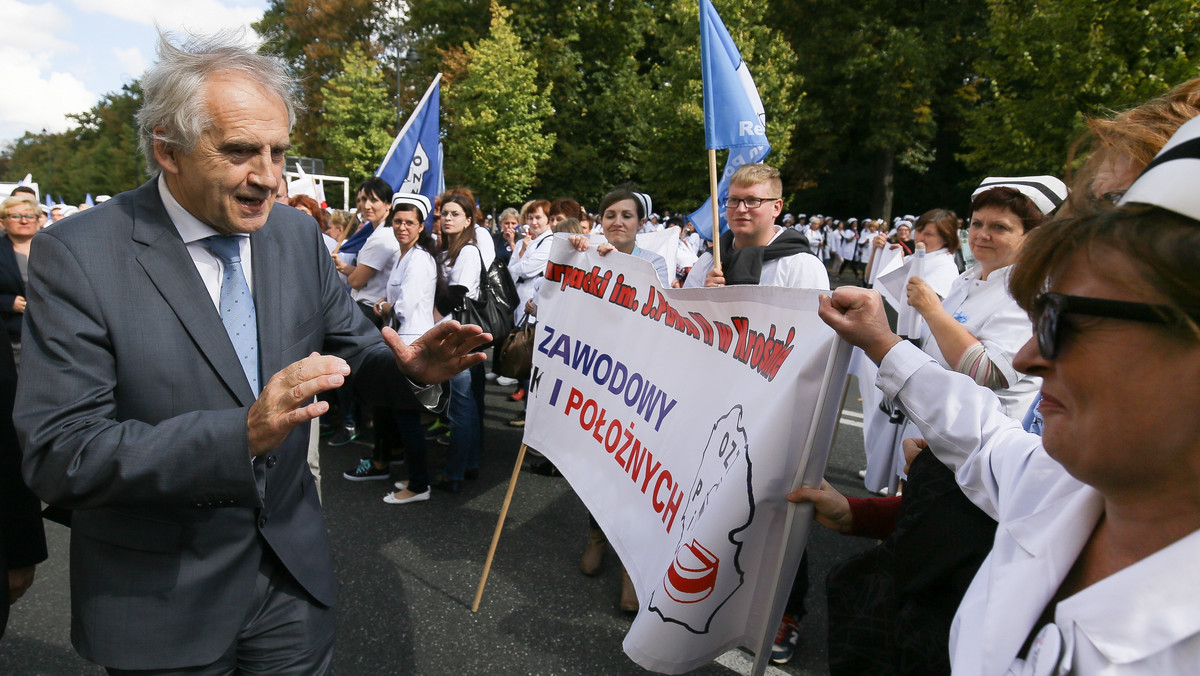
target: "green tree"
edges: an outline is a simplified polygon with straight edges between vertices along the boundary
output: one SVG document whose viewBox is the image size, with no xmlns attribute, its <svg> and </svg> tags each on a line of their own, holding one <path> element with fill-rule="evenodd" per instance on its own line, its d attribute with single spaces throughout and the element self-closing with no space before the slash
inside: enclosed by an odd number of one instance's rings
<svg viewBox="0 0 1200 676">
<path fill-rule="evenodd" d="M 947 127 L 956 128 L 964 107 L 970 102 L 969 77 L 977 51 L 977 32 L 982 28 L 983 0 L 928 0 L 917 3 L 896 3 L 879 0 L 850 4 L 829 0 L 775 1 L 775 15 L 798 54 L 798 68 L 805 75 L 804 92 L 810 103 L 802 122 L 795 127 L 794 146 L 802 150 L 792 157 L 788 173 L 796 187 L 812 186 L 836 172 L 842 180 L 839 191 L 870 197 L 870 214 L 878 218 L 891 216 L 896 167 L 919 173 L 927 171 L 937 160 L 938 137 Z M 859 183 L 846 185 L 846 175 L 862 177 Z M 859 210 L 867 206 L 865 198 L 858 198 Z"/>
<path fill-rule="evenodd" d="M 554 133 L 542 133 L 545 123 L 553 113 L 549 95 L 551 87 L 539 88 L 536 83 L 538 64 L 508 24 L 512 12 L 493 0 L 491 7 L 492 18 L 489 35 L 473 46 L 468 45 L 448 63 L 448 83 L 444 89 L 447 182 L 472 186 L 484 204 L 513 203 L 523 199 L 535 178 L 538 164 L 548 158 L 556 137 Z"/>
<path fill-rule="evenodd" d="M 394 114 L 392 105 L 383 82 L 384 76 L 379 64 L 365 53 L 361 45 L 351 45 L 341 61 L 341 72 L 329 80 L 321 90 L 323 105 L 320 117 L 323 124 L 317 129 L 318 137 L 326 148 L 327 172 L 342 172 L 354 180 L 371 175 L 378 167 L 389 147 L 393 137 L 390 131 Z"/>
<path fill-rule="evenodd" d="M 76 203 L 83 202 L 86 194 L 114 194 L 135 187 L 145 179 L 144 162 L 137 149 L 137 134 L 133 117 L 142 100 L 139 83 L 123 86 L 120 92 L 107 94 L 89 111 L 68 117 L 76 123 L 66 131 L 59 133 L 27 133 L 13 143 L 5 152 L 8 167 L 4 174 L 4 180 L 18 180 L 28 173 L 32 173 L 42 192 Z"/>
<path fill-rule="evenodd" d="M 1200 4 L 1189 0 L 1098 0 L 1094 2 L 1026 0 L 988 0 L 990 12 L 985 42 L 988 56 L 979 63 L 980 103 L 967 117 L 968 127 L 962 160 L 981 174 L 1063 174 L 1069 146 L 1082 130 L 1085 118 L 1141 103 L 1174 85 L 1196 76 L 1200 60 Z"/>
<path fill-rule="evenodd" d="M 344 71 L 342 60 L 355 44 L 370 57 L 379 58 L 385 53 L 385 45 L 378 40 L 387 30 L 397 13 L 397 0 L 271 0 L 261 19 L 253 24 L 254 29 L 266 42 L 265 50 L 284 58 L 299 81 L 299 98 L 302 104 L 292 135 L 295 153 L 313 157 L 328 157 L 331 150 L 325 143 L 321 130 L 325 108 L 322 91 L 330 79 Z M 394 94 L 394 78 L 388 70 L 378 83 L 387 99 Z"/>
</svg>

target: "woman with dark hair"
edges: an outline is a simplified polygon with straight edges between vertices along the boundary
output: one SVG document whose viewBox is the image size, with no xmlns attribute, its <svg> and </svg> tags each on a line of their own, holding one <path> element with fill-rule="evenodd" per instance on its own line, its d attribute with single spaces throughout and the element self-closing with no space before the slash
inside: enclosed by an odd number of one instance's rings
<svg viewBox="0 0 1200 676">
<path fill-rule="evenodd" d="M 660 282 L 665 286 L 670 286 L 671 275 L 665 259 L 655 252 L 644 250 L 637 246 L 636 239 L 642 219 L 646 217 L 645 206 L 650 199 L 643 194 L 626 187 L 621 187 L 609 192 L 600 202 L 600 221 L 607 243 L 599 246 L 598 250 L 602 256 L 614 250 L 641 258 L 653 265 Z M 586 237 L 572 237 L 572 243 L 580 250 L 586 250 L 590 240 Z"/>
<path fill-rule="evenodd" d="M 363 223 L 354 234 L 347 238 L 332 256 L 337 270 L 344 278 L 350 289 L 350 294 L 366 317 L 378 327 L 382 325 L 373 308 L 375 300 L 385 295 L 387 280 L 398 253 L 397 243 L 387 227 L 386 221 L 393 190 L 387 182 L 377 177 L 371 177 L 364 181 L 356 192 L 357 213 Z M 351 443 L 358 435 L 355 420 L 355 405 L 346 388 L 339 388 L 337 392 L 343 417 L 341 430 L 327 443 L 335 447 Z M 350 480 L 359 480 L 348 472 L 343 475 Z M 368 478 L 387 478 L 376 475 Z"/>
<path fill-rule="evenodd" d="M 481 279 L 484 269 L 482 254 L 476 242 L 476 230 L 472 221 L 476 206 L 468 197 L 458 193 L 448 193 L 441 196 L 441 263 L 452 292 L 456 297 L 478 299 Z M 450 379 L 451 394 L 447 413 L 450 425 L 450 448 L 444 471 L 433 484 L 435 488 L 453 493 L 460 492 L 463 479 L 477 477 L 481 443 L 482 426 L 479 409 L 472 382 L 474 370 L 466 370 Z M 478 377 L 482 380 L 483 374 L 480 368 Z M 454 319 L 452 312 L 447 318 Z"/>
<path fill-rule="evenodd" d="M 376 302 L 375 309 L 382 319 L 398 333 L 403 340 L 410 342 L 434 326 L 434 306 L 437 289 L 444 284 L 442 272 L 436 261 L 436 243 L 423 225 L 431 208 L 428 199 L 418 194 L 396 193 L 389 216 L 392 232 L 399 245 L 400 257 L 388 280 L 387 295 Z M 420 421 L 420 410 L 392 410 L 397 433 L 404 446 L 408 480 L 395 483 L 397 491 L 382 498 L 390 504 L 403 504 L 428 500 L 430 496 L 430 479 L 426 462 L 425 431 Z"/>
<path fill-rule="evenodd" d="M 661 285 L 669 288 L 671 276 L 665 259 L 656 253 L 641 249 L 635 242 L 642 220 L 646 215 L 646 205 L 650 203 L 649 197 L 628 187 L 619 187 L 608 193 L 600 203 L 600 222 L 607 242 L 596 248 L 601 255 L 607 255 L 614 251 L 638 257 L 652 264 Z M 600 572 L 604 553 L 607 548 L 607 538 L 594 518 L 589 514 L 590 528 L 588 542 L 580 562 L 580 569 L 585 575 L 594 576 Z M 618 606 L 622 611 L 637 612 L 638 604 L 635 589 L 627 572 L 622 565 L 622 587 Z M 590 245 L 590 238 L 585 235 L 571 236 L 571 241 L 577 250 L 585 252 Z"/>
</svg>

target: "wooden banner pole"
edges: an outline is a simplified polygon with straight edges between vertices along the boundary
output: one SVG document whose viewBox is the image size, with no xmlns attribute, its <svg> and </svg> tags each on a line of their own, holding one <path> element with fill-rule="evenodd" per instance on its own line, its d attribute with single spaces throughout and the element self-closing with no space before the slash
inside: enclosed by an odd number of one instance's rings
<svg viewBox="0 0 1200 676">
<path fill-rule="evenodd" d="M 527 447 L 523 442 L 519 449 L 514 468 L 490 546 L 485 560 L 482 574 L 471 610 L 473 613 L 478 611 L 490 569 L 515 488 L 520 472 Z"/>
</svg>

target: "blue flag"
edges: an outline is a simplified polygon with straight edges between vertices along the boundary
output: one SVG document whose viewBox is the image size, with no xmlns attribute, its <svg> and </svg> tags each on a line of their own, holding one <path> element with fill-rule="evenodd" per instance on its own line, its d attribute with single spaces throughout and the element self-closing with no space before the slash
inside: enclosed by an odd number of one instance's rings
<svg viewBox="0 0 1200 676">
<path fill-rule="evenodd" d="M 54 203 L 53 202 L 50 194 L 46 193 L 44 197 L 44 203 L 47 208 L 52 208 Z"/>
<path fill-rule="evenodd" d="M 96 205 L 95 204 L 92 196 L 90 192 L 86 194 L 85 203 L 88 207 L 92 207 Z"/>
<path fill-rule="evenodd" d="M 422 195 L 428 198 L 432 205 L 443 189 L 444 181 L 440 143 L 440 84 L 441 74 L 438 73 L 394 141 L 376 174 L 387 182 L 395 191 Z M 427 220 L 427 226 L 432 224 L 432 213 Z"/>
<path fill-rule="evenodd" d="M 770 144 L 767 138 L 765 112 L 754 82 L 737 48 L 710 0 L 700 0 L 701 57 L 706 149 L 730 149 L 725 168 L 718 185 L 718 200 L 728 196 L 729 178 L 743 164 L 760 162 L 770 153 Z M 711 199 L 689 216 L 698 233 L 707 240 L 713 240 Z M 728 228 L 723 212 L 720 216 L 719 231 L 724 232 Z"/>
</svg>

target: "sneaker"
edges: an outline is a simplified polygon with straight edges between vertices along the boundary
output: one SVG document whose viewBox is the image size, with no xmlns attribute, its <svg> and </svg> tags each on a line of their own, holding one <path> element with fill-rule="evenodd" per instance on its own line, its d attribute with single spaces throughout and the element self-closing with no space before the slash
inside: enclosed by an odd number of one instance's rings
<svg viewBox="0 0 1200 676">
<path fill-rule="evenodd" d="M 426 428 L 425 439 L 434 439 L 441 435 L 449 430 L 449 426 L 445 424 L 440 418 Z"/>
<path fill-rule="evenodd" d="M 786 663 L 792 659 L 795 653 L 800 634 L 799 629 L 799 621 L 794 615 L 784 614 L 778 629 L 776 638 L 771 650 L 771 662 L 777 664 Z"/>
<path fill-rule="evenodd" d="M 449 430 L 448 430 L 436 437 L 435 442 L 440 445 L 446 446 L 450 446 L 450 438 L 451 434 Z"/>
<path fill-rule="evenodd" d="M 865 479 L 867 475 L 867 471 L 868 470 L 864 469 L 858 471 L 858 476 L 863 479 Z"/>
<path fill-rule="evenodd" d="M 525 425 L 525 415 L 523 411 L 517 417 L 512 420 L 508 421 L 507 425 L 511 427 L 516 427 L 523 428 Z"/>
<path fill-rule="evenodd" d="M 338 447 L 346 445 L 355 440 L 359 436 L 356 427 L 347 427 L 341 429 L 332 437 L 328 440 L 327 445 L 331 447 Z"/>
<path fill-rule="evenodd" d="M 525 388 L 519 388 L 507 397 L 508 401 L 517 402 L 521 401 L 526 396 L 526 392 Z"/>
<path fill-rule="evenodd" d="M 430 500 L 431 491 L 428 487 L 423 493 L 415 493 L 407 497 L 399 498 L 393 493 L 389 493 L 384 496 L 383 501 L 389 504 L 405 504 Z"/>
<path fill-rule="evenodd" d="M 504 376 L 500 376 L 496 378 L 496 384 L 506 387 L 510 387 L 515 385 L 519 382 L 517 379 Z"/>
<path fill-rule="evenodd" d="M 485 374 L 485 379 L 490 382 L 492 381 L 496 381 L 499 376 L 494 372 L 490 372 L 490 371 Z"/>
<path fill-rule="evenodd" d="M 356 468 L 343 474 L 344 478 L 353 481 L 380 480 L 385 480 L 390 478 L 390 468 L 386 466 L 383 468 L 376 468 L 370 458 L 364 458 Z"/>
</svg>

